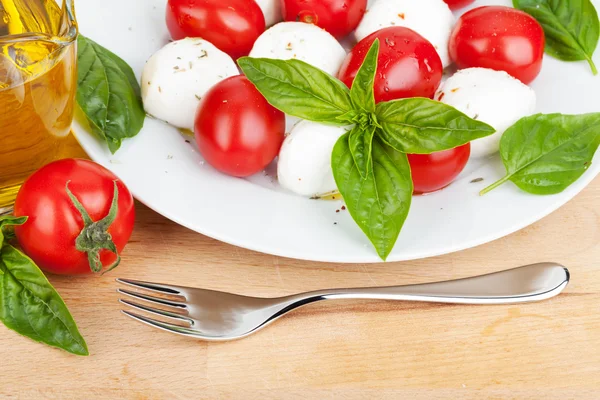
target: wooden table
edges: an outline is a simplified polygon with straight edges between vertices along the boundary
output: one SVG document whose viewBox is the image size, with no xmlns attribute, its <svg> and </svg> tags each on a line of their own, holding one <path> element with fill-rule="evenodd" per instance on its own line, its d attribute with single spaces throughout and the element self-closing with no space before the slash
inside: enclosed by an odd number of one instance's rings
<svg viewBox="0 0 600 400">
<path fill-rule="evenodd" d="M 310 263 L 265 255 L 227 245 L 184 229 L 139 205 L 137 226 L 119 269 L 103 277 L 71 278 L 50 277 L 72 312 L 90 348 L 90 357 L 78 357 L 28 341 L 1 326 L 0 398 L 155 399 L 252 399 L 275 398 L 308 399 L 430 399 L 439 398 L 600 399 L 600 178 L 566 206 L 540 222 L 507 238 L 467 251 L 425 260 L 400 263 L 351 265 Z M 312 305 L 298 311 L 253 336 L 233 343 L 206 343 L 172 335 L 144 326 L 121 315 L 114 278 L 121 277 L 176 283 L 261 296 L 274 296 L 327 287 L 405 284 L 463 277 L 546 260 L 560 261 L 570 268 L 573 280 L 562 296 L 540 303 L 508 306 L 464 306 L 354 301 Z"/>
</svg>

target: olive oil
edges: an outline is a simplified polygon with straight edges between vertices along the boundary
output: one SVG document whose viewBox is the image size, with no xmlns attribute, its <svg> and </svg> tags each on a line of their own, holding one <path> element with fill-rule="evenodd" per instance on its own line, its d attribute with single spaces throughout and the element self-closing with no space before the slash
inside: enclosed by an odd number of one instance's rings
<svg viewBox="0 0 600 400">
<path fill-rule="evenodd" d="M 66 157 L 77 147 L 70 132 L 77 78 L 76 73 L 76 54 L 75 37 L 66 12 L 66 2 L 61 7 L 52 0 L 0 0 L 0 214 L 10 207 L 22 182 L 37 169 L 54 160 Z"/>
</svg>

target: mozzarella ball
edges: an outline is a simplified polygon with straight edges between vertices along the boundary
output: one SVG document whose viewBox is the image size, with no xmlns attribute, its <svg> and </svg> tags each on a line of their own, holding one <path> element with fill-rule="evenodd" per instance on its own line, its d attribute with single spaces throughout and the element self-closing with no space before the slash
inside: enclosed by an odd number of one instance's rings
<svg viewBox="0 0 600 400">
<path fill-rule="evenodd" d="M 523 117 L 533 114 L 536 106 L 536 96 L 534 91 L 529 87 L 511 76 L 507 72 L 483 68 L 470 68 L 459 71 L 443 83 L 436 94 L 435 98 L 444 103 L 450 105 L 474 119 L 487 123 L 496 129 L 496 134 L 471 142 L 471 154 L 475 157 L 483 157 L 496 153 L 499 149 L 500 140 L 504 131 Z"/>
<path fill-rule="evenodd" d="M 437 51 L 444 67 L 449 66 L 451 62 L 448 52 L 448 42 L 455 22 L 455 18 L 447 4 L 442 0 L 378 0 L 370 6 L 355 32 L 357 42 L 376 31 L 391 26 L 402 26 L 412 29 L 431 42 Z"/>
<path fill-rule="evenodd" d="M 278 22 L 282 21 L 281 0 L 256 0 L 263 13 L 265 19 L 266 27 L 271 26 Z"/>
<path fill-rule="evenodd" d="M 321 124 L 304 120 L 296 124 L 284 141 L 279 155 L 278 170 L 278 178 L 281 186 L 293 192 L 303 196 L 311 196 L 337 190 L 331 166 L 331 157 L 334 146 L 338 139 L 346 132 L 346 128 Z"/>
<path fill-rule="evenodd" d="M 267 30 L 257 39 L 249 57 L 261 58 L 282 59 L 280 60 L 297 59 L 303 61 L 332 75 L 336 75 L 342 63 L 346 56 L 346 52 L 339 42 L 328 32 L 314 25 L 300 22 L 281 22 Z"/>
<path fill-rule="evenodd" d="M 143 70 L 141 84 L 143 104 L 147 113 L 177 127 L 193 130 L 195 115 L 200 99 L 212 86 L 226 78 L 239 74 L 236 64 L 227 54 L 218 49 L 209 42 L 198 38 L 187 38 L 182 40 L 171 42 L 155 53 L 147 62 Z"/>
</svg>

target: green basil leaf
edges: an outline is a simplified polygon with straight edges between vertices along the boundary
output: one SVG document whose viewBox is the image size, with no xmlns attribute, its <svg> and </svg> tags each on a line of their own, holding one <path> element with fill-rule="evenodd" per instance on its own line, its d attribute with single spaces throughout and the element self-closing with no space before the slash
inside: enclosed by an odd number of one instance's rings
<svg viewBox="0 0 600 400">
<path fill-rule="evenodd" d="M 600 143 L 600 113 L 582 114 L 584 115 L 539 114 L 523 118 L 505 132 L 500 140 L 500 153 L 507 172 L 505 177 L 482 191 L 481 194 L 485 194 L 509 180 L 526 192 L 539 195 L 544 195 L 560 193 L 578 179 L 590 166 L 594 155 Z"/>
<path fill-rule="evenodd" d="M 362 178 L 366 179 L 372 167 L 372 159 L 371 155 L 372 149 L 372 143 L 376 127 L 374 126 L 368 126 L 367 128 L 363 128 L 357 125 L 349 132 L 348 144 L 355 164 Z"/>
<path fill-rule="evenodd" d="M 373 43 L 366 56 L 353 81 L 350 93 L 351 99 L 356 109 L 361 109 L 367 112 L 374 112 L 375 110 L 374 83 L 378 65 L 379 43 L 379 39 L 376 39 Z"/>
<path fill-rule="evenodd" d="M 352 217 L 373 244 L 381 258 L 385 260 L 392 250 L 410 209 L 413 191 L 413 186 L 409 163 L 406 155 L 395 150 L 383 142 L 379 137 L 375 136 L 372 142 L 372 168 L 364 180 L 361 176 L 352 157 L 349 141 L 350 134 L 346 133 L 339 139 L 334 148 L 332 156 L 332 167 L 337 186 Z"/>
<path fill-rule="evenodd" d="M 450 106 L 427 98 L 409 98 L 380 103 L 376 107 L 376 117 L 382 128 L 379 132 L 383 140 L 400 152 L 411 154 L 426 154 L 458 147 L 476 139 L 488 136 L 495 132 L 494 128 L 480 121 L 474 120 Z"/>
<path fill-rule="evenodd" d="M 347 124 L 345 119 L 353 109 L 348 88 L 341 82 L 323 71 L 304 62 L 297 60 L 284 60 L 243 57 L 238 60 L 238 64 L 248 79 L 252 82 L 271 105 L 287 114 L 316 122 L 334 124 L 342 126 Z"/>
<path fill-rule="evenodd" d="M 600 25 L 597 12 L 590 0 L 513 0 L 514 7 L 526 12 L 535 18 L 543 27 L 546 38 L 546 52 L 556 58 L 566 61 L 576 61 L 587 60 L 595 76 L 598 72 L 592 60 L 592 56 L 596 48 L 600 33 Z"/>
<path fill-rule="evenodd" d="M 4 241 L 12 239 L 15 236 L 11 228 L 18 225 L 23 225 L 27 221 L 27 217 L 16 217 L 8 215 L 3 215 L 5 216 L 0 216 L 0 249 L 4 245 Z"/>
<path fill-rule="evenodd" d="M 12 246 L 4 244 L 0 252 L 0 319 L 9 328 L 36 341 L 60 348 L 77 355 L 89 355 L 87 346 L 64 302 L 33 261 Z"/>
<path fill-rule="evenodd" d="M 105 139 L 111 152 L 115 153 L 120 147 L 123 139 L 133 137 L 139 133 L 143 126 L 145 114 L 141 97 L 141 89 L 131 68 L 121 59 L 113 53 L 89 39 L 81 35 L 78 39 L 78 80 L 77 103 L 86 116 L 93 131 Z"/>
</svg>

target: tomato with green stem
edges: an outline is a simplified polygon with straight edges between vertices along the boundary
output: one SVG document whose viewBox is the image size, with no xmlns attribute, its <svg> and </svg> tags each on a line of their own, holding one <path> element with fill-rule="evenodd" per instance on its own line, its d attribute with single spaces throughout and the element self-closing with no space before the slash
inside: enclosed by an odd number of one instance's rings
<svg viewBox="0 0 600 400">
<path fill-rule="evenodd" d="M 77 275 L 111 270 L 119 264 L 121 252 L 130 238 L 134 225 L 135 213 L 133 197 L 126 186 L 114 174 L 98 164 L 86 160 L 72 159 L 65 159 L 48 164 L 37 171 L 24 182 L 17 196 L 14 208 L 15 217 L 28 216 L 27 222 L 20 226 L 15 226 L 15 234 L 23 251 L 42 269 L 47 272 L 64 275 Z"/>
</svg>

